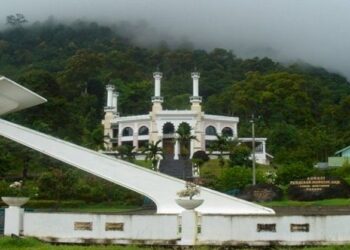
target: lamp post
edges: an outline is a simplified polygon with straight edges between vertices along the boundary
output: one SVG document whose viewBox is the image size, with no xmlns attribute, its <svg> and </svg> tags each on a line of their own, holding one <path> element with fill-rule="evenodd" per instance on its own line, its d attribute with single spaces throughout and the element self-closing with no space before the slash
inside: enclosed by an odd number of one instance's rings
<svg viewBox="0 0 350 250">
<path fill-rule="evenodd" d="M 254 114 L 252 114 L 252 118 L 250 122 L 252 123 L 252 185 L 255 186 L 256 184 L 256 171 L 255 154 L 255 119 Z"/>
</svg>

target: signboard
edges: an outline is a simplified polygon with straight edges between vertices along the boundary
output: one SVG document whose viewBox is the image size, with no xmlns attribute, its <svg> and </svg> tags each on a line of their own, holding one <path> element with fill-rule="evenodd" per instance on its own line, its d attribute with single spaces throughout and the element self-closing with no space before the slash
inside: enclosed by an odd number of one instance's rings
<svg viewBox="0 0 350 250">
<path fill-rule="evenodd" d="M 333 198 L 345 198 L 349 197 L 350 191 L 349 185 L 341 179 L 337 178 L 321 176 L 315 176 L 309 177 L 307 179 L 291 181 L 289 185 L 288 191 L 288 195 L 291 199 L 300 200 L 313 200 Z"/>
</svg>

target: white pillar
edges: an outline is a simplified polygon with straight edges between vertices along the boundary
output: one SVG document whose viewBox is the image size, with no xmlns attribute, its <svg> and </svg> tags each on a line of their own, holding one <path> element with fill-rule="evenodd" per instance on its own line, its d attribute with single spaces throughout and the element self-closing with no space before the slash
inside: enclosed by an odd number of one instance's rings
<svg viewBox="0 0 350 250">
<path fill-rule="evenodd" d="M 198 213 L 193 210 L 186 210 L 181 213 L 181 238 L 180 245 L 195 245 L 197 240 L 197 218 L 198 218 L 197 214 Z"/>
<path fill-rule="evenodd" d="M 106 86 L 107 94 L 107 105 L 105 106 L 109 107 L 113 107 L 113 92 L 115 88 L 113 85 L 108 85 Z"/>
<path fill-rule="evenodd" d="M 177 140 L 175 141 L 174 150 L 174 160 L 178 160 L 179 158 L 179 152 L 180 154 L 179 150 L 180 152 L 179 147 L 180 149 L 179 141 Z"/>
<path fill-rule="evenodd" d="M 119 93 L 117 92 L 113 92 L 112 99 L 112 106 L 114 109 L 115 113 L 119 112 L 118 111 L 118 106 L 117 108 L 118 103 L 118 99 Z"/>
<path fill-rule="evenodd" d="M 5 209 L 5 221 L 4 234 L 7 236 L 15 235 L 19 236 L 21 232 L 23 225 L 23 219 L 24 209 L 21 208 L 17 206 L 11 206 Z"/>
<path fill-rule="evenodd" d="M 199 83 L 200 73 L 196 72 L 192 72 L 191 76 L 193 80 L 193 95 L 194 97 L 198 97 L 199 95 Z"/>
<path fill-rule="evenodd" d="M 190 158 L 191 160 L 194 152 L 194 140 L 190 140 Z"/>
<path fill-rule="evenodd" d="M 160 72 L 155 72 L 154 71 L 153 76 L 155 80 L 155 92 L 154 96 L 156 97 L 160 97 L 161 95 L 161 83 L 162 73 Z"/>
</svg>

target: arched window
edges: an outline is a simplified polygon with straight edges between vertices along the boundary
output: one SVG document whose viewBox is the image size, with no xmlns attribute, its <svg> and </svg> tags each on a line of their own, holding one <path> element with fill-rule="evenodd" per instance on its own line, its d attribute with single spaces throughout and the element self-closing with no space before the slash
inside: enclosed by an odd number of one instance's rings
<svg viewBox="0 0 350 250">
<path fill-rule="evenodd" d="M 133 134 L 133 129 L 129 127 L 125 127 L 127 128 L 124 128 L 122 132 L 122 136 L 132 136 Z"/>
<path fill-rule="evenodd" d="M 205 131 L 205 134 L 208 135 L 216 135 L 217 133 L 215 127 L 211 126 L 208 126 Z"/>
<path fill-rule="evenodd" d="M 175 131 L 174 125 L 172 123 L 168 122 L 164 124 L 163 129 L 163 134 L 173 134 Z"/>
<path fill-rule="evenodd" d="M 138 134 L 141 135 L 148 135 L 149 133 L 149 129 L 145 126 L 143 126 L 139 128 Z"/>
<path fill-rule="evenodd" d="M 233 135 L 233 130 L 229 127 L 224 127 L 222 130 L 222 134 L 223 136 L 227 136 L 232 137 Z"/>
</svg>

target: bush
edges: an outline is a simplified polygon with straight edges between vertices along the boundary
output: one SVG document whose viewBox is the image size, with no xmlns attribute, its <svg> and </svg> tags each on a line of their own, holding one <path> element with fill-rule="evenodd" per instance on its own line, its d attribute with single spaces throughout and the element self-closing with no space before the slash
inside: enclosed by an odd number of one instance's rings
<svg viewBox="0 0 350 250">
<path fill-rule="evenodd" d="M 285 185 L 289 184 L 290 182 L 295 180 L 302 179 L 312 176 L 314 173 L 314 169 L 311 167 L 307 167 L 304 165 L 300 163 L 294 163 L 296 164 L 291 164 L 282 166 L 277 169 L 277 177 L 276 181 L 278 184 Z"/>
<path fill-rule="evenodd" d="M 193 163 L 199 165 L 197 166 L 201 166 L 210 159 L 208 155 L 205 151 L 201 150 L 200 151 L 196 151 L 193 155 L 192 157 L 192 161 Z"/>
<path fill-rule="evenodd" d="M 252 165 L 252 161 L 249 158 L 251 154 L 251 150 L 246 145 L 242 144 L 237 146 L 231 151 L 229 156 L 230 160 L 229 162 L 230 166 L 250 166 Z"/>
<path fill-rule="evenodd" d="M 252 183 L 252 174 L 251 169 L 250 169 L 243 167 L 239 167 L 235 166 L 237 167 L 228 168 L 224 169 L 222 174 L 220 178 L 220 183 L 223 190 L 224 191 L 226 191 L 234 189 L 242 189 L 246 186 Z"/>
</svg>

